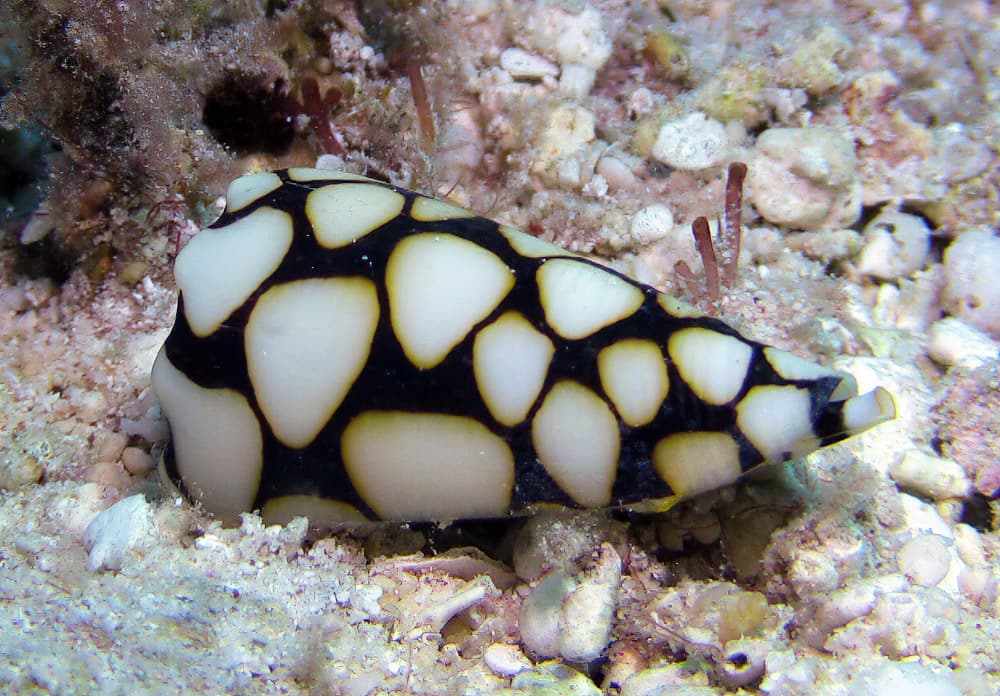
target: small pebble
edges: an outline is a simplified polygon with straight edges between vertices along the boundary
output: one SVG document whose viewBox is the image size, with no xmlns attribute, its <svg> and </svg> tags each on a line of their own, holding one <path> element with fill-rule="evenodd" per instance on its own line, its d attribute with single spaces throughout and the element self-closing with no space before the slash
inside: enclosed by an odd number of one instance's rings
<svg viewBox="0 0 1000 696">
<path fill-rule="evenodd" d="M 120 462 L 97 462 L 86 471 L 85 476 L 85 480 L 90 483 L 94 483 L 104 487 L 117 488 L 120 492 L 129 486 L 131 480 Z"/>
<path fill-rule="evenodd" d="M 815 628 L 819 632 L 820 646 L 833 630 L 871 613 L 875 606 L 877 597 L 884 592 L 901 591 L 906 588 L 906 579 L 902 575 L 896 574 L 889 576 L 884 576 L 872 581 L 856 581 L 848 586 L 825 595 L 816 595 L 821 600 L 814 616 Z"/>
<path fill-rule="evenodd" d="M 982 605 L 994 601 L 997 595 L 997 582 L 991 569 L 983 567 L 977 568 L 964 568 L 958 575 L 958 586 L 963 595 L 974 603 Z"/>
<path fill-rule="evenodd" d="M 707 686 L 700 686 L 683 685 L 670 687 L 667 691 L 654 689 L 645 691 L 641 691 L 629 692 L 629 696 L 635 695 L 650 696 L 718 696 L 719 692 L 714 688 Z M 622 696 L 625 696 L 626 692 L 622 690 Z"/>
<path fill-rule="evenodd" d="M 686 530 L 671 521 L 662 520 L 658 522 L 656 527 L 657 533 L 657 539 L 661 546 L 667 551 L 671 553 L 680 553 L 684 548 L 685 539 L 687 538 Z"/>
<path fill-rule="evenodd" d="M 139 282 L 146 274 L 148 270 L 148 263 L 141 261 L 135 261 L 126 265 L 121 271 L 119 276 L 122 282 L 126 284 L 134 284 Z"/>
<path fill-rule="evenodd" d="M 121 456 L 122 464 L 127 472 L 134 476 L 138 476 L 143 475 L 154 469 L 156 464 L 152 456 L 148 452 L 137 447 L 126 447 Z"/>
<path fill-rule="evenodd" d="M 804 597 L 817 593 L 827 593 L 836 589 L 840 583 L 840 576 L 834 563 L 828 556 L 816 551 L 806 550 L 797 555 L 791 565 L 788 572 L 788 580 L 796 594 L 800 597 Z"/>
<path fill-rule="evenodd" d="M 639 87 L 629 95 L 626 103 L 631 116 L 637 118 L 651 112 L 656 103 L 656 97 L 652 91 L 645 87 Z"/>
<path fill-rule="evenodd" d="M 904 523 L 910 529 L 939 535 L 949 540 L 953 537 L 952 528 L 953 524 L 943 519 L 937 505 L 928 503 L 917 497 L 904 492 L 900 494 L 899 499 L 904 517 Z"/>
<path fill-rule="evenodd" d="M 772 128 L 765 131 L 758 137 L 757 150 L 784 162 L 795 174 L 816 184 L 833 190 L 852 183 L 855 179 L 856 161 L 853 144 L 838 132 L 822 127 Z"/>
<path fill-rule="evenodd" d="M 688 532 L 694 540 L 706 546 L 718 542 L 721 537 L 722 527 L 717 515 L 706 515 L 703 523 L 688 526 Z"/>
<path fill-rule="evenodd" d="M 1000 239 L 990 230 L 984 227 L 965 232 L 956 238 L 945 251 L 943 259 L 947 284 L 942 297 L 943 306 L 953 315 L 960 317 L 974 327 L 1000 340 L 1000 284 L 997 280 L 997 270 L 1000 266 Z"/>
<path fill-rule="evenodd" d="M 800 251 L 808 257 L 822 262 L 826 264 L 853 256 L 859 252 L 863 245 L 863 239 L 859 233 L 850 229 L 812 232 L 803 232 L 785 237 L 785 243 L 789 248 Z"/>
<path fill-rule="evenodd" d="M 394 555 L 376 564 L 378 573 L 397 572 L 419 573 L 436 572 L 469 581 L 483 575 L 488 576 L 497 588 L 508 589 L 517 583 L 516 575 L 500 562 L 494 560 L 478 549 L 470 547 L 466 548 L 460 547 L 441 552 L 436 555 L 428 557 L 420 553 L 411 556 L 399 555 L 398 551 L 391 551 Z M 421 546 L 425 539 L 421 533 L 419 540 Z"/>
<path fill-rule="evenodd" d="M 0 309 L 18 313 L 26 311 L 30 306 L 29 302 L 24 289 L 18 286 L 11 286 L 0 290 Z"/>
<path fill-rule="evenodd" d="M 641 209 L 634 215 L 630 228 L 631 235 L 639 246 L 645 246 L 664 238 L 669 235 L 674 226 L 674 218 L 671 211 L 667 206 L 660 204 L 653 204 Z"/>
<path fill-rule="evenodd" d="M 742 638 L 726 643 L 724 656 L 721 665 L 723 677 L 727 685 L 737 687 L 746 685 L 757 680 L 764 674 L 766 666 L 766 658 L 772 647 L 769 642 L 758 638 Z"/>
<path fill-rule="evenodd" d="M 42 240 L 46 236 L 56 227 L 58 218 L 50 213 L 46 202 L 42 202 L 36 211 L 31 217 L 20 233 L 20 243 L 24 245 L 32 244 Z"/>
<path fill-rule="evenodd" d="M 319 169 L 330 170 L 345 170 L 345 161 L 342 156 L 327 153 L 319 155 L 314 166 Z"/>
<path fill-rule="evenodd" d="M 612 619 L 615 611 L 618 587 L 621 579 L 621 559 L 610 544 L 603 544 L 597 568 L 578 584 L 566 597 L 562 607 L 563 619 L 560 632 L 559 653 L 567 661 L 583 663 L 596 659 L 602 654 L 610 639 Z"/>
<path fill-rule="evenodd" d="M 512 679 L 511 686 L 519 694 L 542 696 L 601 696 L 602 692 L 588 676 L 557 661 L 547 661 L 537 665 L 532 669 L 521 672 Z"/>
<path fill-rule="evenodd" d="M 626 190 L 631 188 L 636 185 L 637 181 L 635 176 L 627 164 L 620 159 L 612 156 L 604 156 L 599 161 L 596 168 L 597 173 L 605 178 L 610 188 L 614 190 Z"/>
<path fill-rule="evenodd" d="M 608 184 L 605 178 L 599 174 L 595 174 L 581 189 L 582 193 L 586 196 L 599 199 L 607 195 L 609 188 Z"/>
<path fill-rule="evenodd" d="M 962 320 L 954 317 L 947 317 L 936 322 L 930 327 L 927 348 L 929 356 L 940 364 L 947 367 L 960 366 L 970 369 L 974 369 L 989 361 L 1000 361 L 1000 345 L 986 334 L 974 328 Z"/>
<path fill-rule="evenodd" d="M 104 431 L 95 436 L 96 444 L 95 460 L 99 462 L 116 462 L 121 456 L 128 443 L 128 438 L 124 433 Z"/>
<path fill-rule="evenodd" d="M 537 515 L 528 519 L 518 534 L 513 547 L 513 563 L 515 571 L 522 580 L 535 581 L 551 568 L 562 568 L 572 575 L 578 572 L 586 560 L 592 558 L 593 550 L 606 541 L 623 549 L 625 545 L 626 527 L 620 523 L 610 520 L 601 511 L 568 515 Z"/>
<path fill-rule="evenodd" d="M 921 217 L 895 211 L 889 210 L 882 212 L 870 221 L 864 230 L 865 245 L 858 257 L 856 264 L 857 272 L 883 280 L 895 280 L 909 276 L 923 267 L 930 250 L 931 230 Z"/>
<path fill-rule="evenodd" d="M 17 552 L 27 555 L 36 555 L 40 553 L 44 547 L 42 539 L 35 535 L 29 534 L 20 535 L 13 537 L 13 546 Z"/>
<path fill-rule="evenodd" d="M 665 122 L 661 126 L 651 152 L 653 158 L 675 168 L 685 170 L 698 170 L 721 165 L 730 149 L 726 130 L 722 123 L 713 119 L 708 119 L 704 113 L 696 112 L 689 115 Z"/>
<path fill-rule="evenodd" d="M 488 646 L 485 650 L 483 656 L 484 661 L 488 668 L 499 676 L 510 677 L 531 668 L 532 664 L 519 648 L 514 645 L 495 643 Z"/>
<path fill-rule="evenodd" d="M 544 577 L 532 590 L 521 606 L 519 617 L 519 630 L 521 638 L 527 648 L 541 657 L 554 657 L 559 653 L 560 630 L 563 601 L 576 585 L 564 570 L 554 570 Z"/>
<path fill-rule="evenodd" d="M 726 643 L 744 636 L 754 635 L 767 616 L 769 606 L 766 598 L 762 593 L 739 591 L 727 594 L 719 599 L 717 603 L 719 614 L 719 620 L 717 630 L 718 638 L 721 643 Z"/>
<path fill-rule="evenodd" d="M 955 183 L 968 180 L 981 174 L 988 168 L 994 157 L 993 149 L 985 143 L 972 140 L 959 130 L 953 130 L 961 127 L 958 123 L 942 129 L 937 134 L 937 153 L 930 165 L 935 169 L 936 177 L 949 183 Z"/>
<path fill-rule="evenodd" d="M 986 565 L 987 558 L 982 535 L 974 528 L 967 524 L 959 523 L 954 526 L 953 530 L 955 547 L 960 559 L 966 564 L 973 567 Z"/>
<path fill-rule="evenodd" d="M 420 633 L 419 626 L 429 626 L 432 631 L 441 632 L 447 623 L 459 614 L 469 609 L 482 601 L 489 596 L 496 593 L 496 588 L 486 576 L 467 583 L 447 599 L 437 603 L 425 611 L 418 619 L 418 629 L 414 635 Z"/>
<path fill-rule="evenodd" d="M 77 417 L 84 423 L 94 423 L 108 412 L 108 405 L 106 397 L 100 392 L 96 391 L 82 391 L 72 396 L 73 404 L 76 410 Z"/>
<path fill-rule="evenodd" d="M 474 170 L 481 164 L 483 155 L 483 145 L 481 132 L 470 110 L 463 110 L 453 115 L 443 127 L 439 136 L 439 146 L 434 158 L 434 166 L 443 180 L 450 182 L 442 194 L 455 193 L 454 182 L 464 179 L 464 173 Z"/>
<path fill-rule="evenodd" d="M 924 587 L 933 587 L 942 581 L 948 573 L 951 563 L 951 557 L 944 538 L 935 534 L 921 534 L 905 544 L 899 550 L 895 556 L 901 572 L 915 584 Z"/>
<path fill-rule="evenodd" d="M 559 73 L 559 68 L 555 65 L 541 57 L 519 48 L 509 48 L 500 55 L 500 64 L 513 78 L 533 79 L 537 80 L 547 76 L 556 77 Z"/>
<path fill-rule="evenodd" d="M 707 679 L 704 673 L 692 668 L 690 664 L 680 663 L 670 663 L 636 672 L 628 676 L 621 687 L 620 696 L 659 696 L 665 694 L 689 693 L 682 689 L 708 689 L 705 694 L 715 694 L 707 685 Z"/>
<path fill-rule="evenodd" d="M 38 482 L 44 474 L 44 468 L 38 458 L 27 452 L 10 451 L 0 458 L 0 490 L 11 491 Z"/>
<path fill-rule="evenodd" d="M 932 456 L 916 450 L 910 450 L 896 463 L 890 466 L 890 475 L 900 487 L 936 501 L 966 497 L 972 492 L 972 484 L 967 477 L 964 469 L 953 460 Z"/>
<path fill-rule="evenodd" d="M 759 689 L 766 694 L 796 693 L 807 694 L 814 690 L 817 677 L 816 658 L 798 654 L 793 649 L 772 649 L 766 660 L 767 673 L 761 683 Z"/>
<path fill-rule="evenodd" d="M 823 96 L 835 90 L 843 83 L 844 75 L 841 68 L 845 65 L 848 52 L 853 45 L 849 37 L 829 25 L 824 25 L 815 30 L 797 37 L 790 47 L 783 50 L 784 58 L 778 61 L 778 70 L 784 84 L 800 86 L 813 96 Z"/>
<path fill-rule="evenodd" d="M 596 81 L 596 71 L 591 67 L 574 63 L 564 65 L 559 80 L 558 90 L 560 94 L 573 99 L 581 99 L 589 94 Z"/>
<path fill-rule="evenodd" d="M 384 593 L 383 589 L 377 585 L 358 585 L 350 595 L 349 600 L 351 607 L 371 617 L 378 617 L 382 615 L 382 610 L 379 603 Z"/>
<path fill-rule="evenodd" d="M 151 508 L 142 494 L 123 499 L 97 515 L 86 528 L 83 537 L 84 548 L 89 552 L 86 565 L 91 572 L 102 570 L 120 570 L 128 552 L 152 532 L 153 522 Z"/>
</svg>

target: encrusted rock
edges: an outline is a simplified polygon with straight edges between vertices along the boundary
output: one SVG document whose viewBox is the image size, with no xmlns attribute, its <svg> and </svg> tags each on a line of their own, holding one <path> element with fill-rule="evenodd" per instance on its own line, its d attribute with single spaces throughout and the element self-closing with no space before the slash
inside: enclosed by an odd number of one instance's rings
<svg viewBox="0 0 1000 696">
<path fill-rule="evenodd" d="M 591 512 L 566 515 L 538 515 L 527 520 L 518 535 L 513 548 L 513 562 L 515 571 L 521 579 L 530 581 L 538 579 L 550 568 L 561 568 L 573 576 L 590 560 L 593 550 L 606 541 L 623 551 L 625 547 L 626 528 L 622 523 L 611 520 L 603 512 Z"/>
<path fill-rule="evenodd" d="M 592 113 L 582 107 L 570 105 L 561 105 L 552 111 L 546 128 L 541 135 L 536 151 L 537 153 L 531 167 L 531 172 L 541 177 L 550 183 L 574 187 L 582 184 L 584 175 L 582 165 L 587 156 L 587 145 L 595 140 L 595 119 Z"/>
<path fill-rule="evenodd" d="M 832 559 L 825 554 L 810 550 L 805 550 L 795 557 L 788 571 L 788 579 L 793 589 L 799 597 L 805 597 L 813 594 L 830 592 L 836 589 L 840 583 L 840 575 Z"/>
<path fill-rule="evenodd" d="M 604 544 L 594 569 L 575 579 L 561 569 L 551 571 L 531 592 L 522 605 L 519 618 L 519 630 L 524 644 L 534 653 L 543 657 L 561 656 L 574 662 L 586 662 L 599 657 L 610 639 L 611 625 L 621 573 L 621 559 L 610 544 Z"/>
<path fill-rule="evenodd" d="M 529 650 L 542 657 L 552 657 L 558 654 L 562 616 L 562 606 L 565 599 L 574 587 L 573 579 L 564 571 L 558 569 L 552 571 L 536 585 L 521 606 L 518 625 L 521 638 Z"/>
<path fill-rule="evenodd" d="M 549 2 L 538 1 L 528 11 L 522 39 L 545 54 L 552 56 L 562 65 L 577 64 L 585 66 L 596 71 L 602 68 L 610 57 L 613 47 L 611 40 L 604 29 L 601 13 L 587 2 L 575 13 Z"/>
<path fill-rule="evenodd" d="M 1000 360 L 1000 345 L 983 332 L 972 327 L 962 320 L 954 317 L 947 317 L 934 323 L 930 328 L 927 349 L 930 356 L 939 363 L 947 367 L 959 366 L 974 369 L 987 362 Z"/>
<path fill-rule="evenodd" d="M 751 201 L 764 218 L 773 223 L 798 229 L 836 229 L 850 226 L 860 214 L 860 186 L 857 179 L 853 144 L 837 132 L 821 127 L 773 128 L 761 134 L 757 141 L 756 154 L 749 169 L 747 182 Z"/>
<path fill-rule="evenodd" d="M 886 592 L 902 592 L 907 586 L 906 578 L 901 574 L 883 576 L 870 580 L 859 580 L 826 595 L 816 595 L 819 600 L 813 609 L 813 615 L 803 628 L 802 638 L 808 643 L 820 649 L 833 631 L 871 613 L 875 607 L 877 597 Z"/>
<path fill-rule="evenodd" d="M 559 652 L 565 659 L 575 662 L 588 662 L 599 657 L 610 640 L 611 624 L 615 609 L 619 582 L 621 578 L 621 559 L 610 544 L 604 544 L 595 569 L 579 582 L 578 586 L 568 594 L 563 603 L 563 623 L 560 637 Z"/>
<path fill-rule="evenodd" d="M 849 38 L 832 26 L 826 25 L 795 41 L 794 47 L 778 64 L 778 71 L 783 85 L 790 87 L 801 87 L 813 96 L 828 94 L 842 84 L 844 77 L 842 69 L 852 44 Z"/>
<path fill-rule="evenodd" d="M 662 124 L 651 150 L 653 158 L 675 168 L 685 170 L 698 170 L 718 166 L 724 162 L 729 149 L 728 135 L 722 123 L 713 119 L 708 119 L 704 113 L 697 112 L 675 119 L 669 120 Z"/>
</svg>

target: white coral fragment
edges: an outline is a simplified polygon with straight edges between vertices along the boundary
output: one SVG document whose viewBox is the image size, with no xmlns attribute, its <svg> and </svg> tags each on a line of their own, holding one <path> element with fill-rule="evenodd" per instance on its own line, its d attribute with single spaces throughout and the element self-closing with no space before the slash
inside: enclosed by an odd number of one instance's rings
<svg viewBox="0 0 1000 696">
<path fill-rule="evenodd" d="M 122 500 L 97 515 L 84 531 L 83 545 L 89 553 L 86 563 L 88 570 L 95 572 L 99 570 L 120 570 L 128 553 L 151 533 L 153 522 L 151 509 L 144 496 L 140 494 Z"/>
</svg>

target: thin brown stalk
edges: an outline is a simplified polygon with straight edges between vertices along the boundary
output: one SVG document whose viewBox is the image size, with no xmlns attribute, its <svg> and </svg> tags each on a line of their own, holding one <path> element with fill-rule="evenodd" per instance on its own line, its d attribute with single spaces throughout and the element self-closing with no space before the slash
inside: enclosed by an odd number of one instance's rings
<svg viewBox="0 0 1000 696">
<path fill-rule="evenodd" d="M 720 281 L 718 264 L 712 242 L 708 219 L 702 216 L 695 219 L 692 224 L 692 230 L 699 253 L 702 259 L 705 271 L 707 292 L 709 299 L 713 302 L 717 302 L 721 297 Z"/>
<path fill-rule="evenodd" d="M 742 215 L 742 187 L 747 171 L 746 165 L 741 162 L 735 162 L 730 165 L 728 172 L 725 196 L 725 208 L 723 234 L 723 282 L 727 288 L 732 288 L 736 281 L 741 243 Z"/>
<path fill-rule="evenodd" d="M 420 64 L 413 59 L 405 60 L 405 66 L 411 87 L 411 92 L 415 105 L 420 133 L 421 148 L 427 153 L 431 153 L 436 138 L 434 121 L 426 85 L 422 75 Z"/>
<path fill-rule="evenodd" d="M 302 82 L 301 89 L 303 102 L 301 106 L 294 102 L 295 106 L 302 109 L 309 117 L 310 126 L 321 146 L 326 153 L 343 156 L 346 152 L 335 136 L 330 124 L 330 113 L 339 102 L 342 96 L 340 90 L 333 88 L 328 89 L 325 96 L 321 97 L 318 84 L 315 78 L 309 77 Z"/>
<path fill-rule="evenodd" d="M 690 298 L 695 298 L 701 293 L 696 279 L 691 269 L 685 261 L 680 260 L 675 263 L 674 268 L 675 275 L 680 283 L 684 286 L 685 295 Z"/>
</svg>

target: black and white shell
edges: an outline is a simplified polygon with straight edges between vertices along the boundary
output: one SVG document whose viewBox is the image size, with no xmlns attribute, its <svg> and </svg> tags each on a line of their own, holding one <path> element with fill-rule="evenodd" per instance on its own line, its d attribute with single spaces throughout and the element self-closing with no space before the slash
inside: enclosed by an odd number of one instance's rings
<svg viewBox="0 0 1000 696">
<path fill-rule="evenodd" d="M 369 520 L 444 520 L 506 516 L 548 503 L 583 508 L 624 506 L 664 510 L 677 499 L 731 483 L 753 467 L 801 456 L 894 417 L 893 398 L 881 388 L 860 396 L 853 378 L 743 337 L 720 321 L 698 315 L 689 306 L 601 265 L 447 203 L 357 175 L 306 168 L 245 176 L 231 183 L 223 216 L 181 250 L 175 268 L 180 294 L 176 322 L 152 369 L 153 384 L 173 433 L 167 472 L 183 491 L 224 520 L 257 508 L 270 521 L 305 515 L 321 525 Z"/>
</svg>

